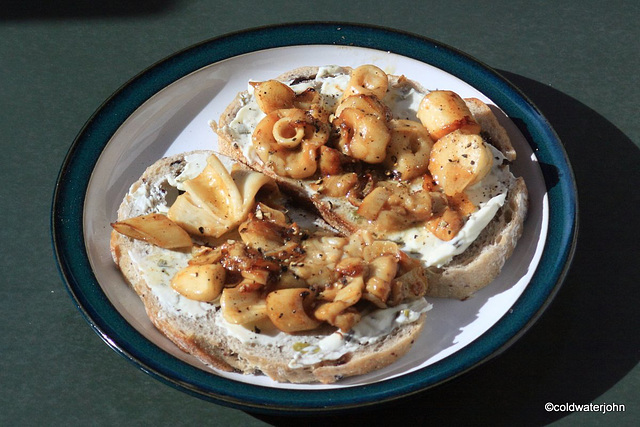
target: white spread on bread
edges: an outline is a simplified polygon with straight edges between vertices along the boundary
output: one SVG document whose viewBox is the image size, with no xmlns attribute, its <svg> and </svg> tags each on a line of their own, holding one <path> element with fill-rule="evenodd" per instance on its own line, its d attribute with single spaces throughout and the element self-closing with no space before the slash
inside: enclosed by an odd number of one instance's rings
<svg viewBox="0 0 640 427">
<path fill-rule="evenodd" d="M 398 243 L 402 249 L 423 262 L 426 267 L 441 267 L 447 264 L 457 255 L 465 251 L 477 238 L 505 201 L 507 193 L 515 178 L 510 171 L 502 153 L 494 147 L 487 144 L 493 154 L 493 165 L 490 171 L 481 181 L 466 188 L 465 192 L 470 200 L 478 209 L 469 216 L 463 227 L 452 240 L 446 241 L 438 238 L 427 230 L 421 222 L 416 226 L 389 232 L 384 237 Z M 249 83 L 247 92 L 241 99 L 242 105 L 235 117 L 227 126 L 226 130 L 233 138 L 234 143 L 238 145 L 246 159 L 251 162 L 262 163 L 255 151 L 252 141 L 252 133 L 260 121 L 266 116 L 259 107 L 255 98 L 253 85 Z M 320 93 L 327 110 L 333 110 L 350 80 L 349 71 L 337 66 L 320 67 L 315 78 L 299 82 L 289 82 L 290 87 L 298 94 L 311 87 Z M 394 119 L 417 120 L 418 109 L 425 93 L 413 85 L 390 85 L 383 102 L 390 108 Z M 322 199 L 334 207 L 339 206 L 346 210 L 344 198 L 323 194 Z M 305 184 L 304 188 L 309 198 L 319 195 L 317 187 Z M 356 223 L 363 220 L 353 207 L 349 212 L 349 219 Z"/>
<path fill-rule="evenodd" d="M 171 250 L 148 244 L 142 241 L 134 240 L 128 254 L 136 269 L 148 285 L 164 313 L 174 315 L 186 316 L 203 321 L 215 321 L 227 334 L 243 343 L 267 346 L 289 347 L 293 355 L 288 365 L 292 368 L 316 364 L 325 361 L 334 361 L 363 345 L 378 342 L 393 332 L 395 328 L 418 321 L 421 315 L 431 309 L 431 304 L 420 298 L 384 309 L 373 309 L 363 314 L 359 322 L 348 332 L 334 332 L 303 335 L 293 335 L 280 331 L 274 327 L 257 330 L 229 322 L 221 315 L 220 301 L 202 302 L 185 297 L 171 287 L 171 279 L 193 259 L 191 251 Z M 207 164 L 207 153 L 197 153 L 186 156 L 184 166 L 180 174 L 160 179 L 157 184 L 150 186 L 132 186 L 127 196 L 133 209 L 131 215 L 145 215 L 150 213 L 168 210 L 166 195 L 172 189 L 184 189 L 183 183 L 201 173 Z"/>
<path fill-rule="evenodd" d="M 260 109 L 253 95 L 254 87 L 249 83 L 247 91 L 247 95 L 242 98 L 243 106 L 239 110 L 235 118 L 229 125 L 229 131 L 235 141 L 241 148 L 245 157 L 251 161 L 261 162 L 254 149 L 251 141 L 253 131 L 257 125 L 266 115 Z M 289 85 L 298 94 L 311 87 L 315 88 L 323 97 L 323 102 L 328 111 L 334 109 L 349 81 L 350 75 L 341 66 L 325 66 L 320 68 L 314 80 L 309 80 Z M 383 101 L 394 111 L 394 117 L 399 118 L 417 120 L 416 115 L 423 94 L 413 87 L 406 88 L 402 91 L 390 90 Z"/>
<path fill-rule="evenodd" d="M 186 181 L 194 178 L 200 174 L 206 166 L 208 155 L 202 152 L 188 154 L 185 158 L 186 162 L 184 168 L 180 174 L 176 177 L 168 176 L 167 179 L 170 185 L 181 191 L 185 191 L 183 183 Z"/>
<path fill-rule="evenodd" d="M 360 321 L 347 333 L 335 332 L 330 334 L 306 335 L 302 341 L 299 336 L 287 334 L 274 328 L 270 330 L 264 329 L 259 333 L 244 326 L 227 322 L 219 315 L 214 319 L 229 335 L 244 343 L 264 346 L 289 347 L 294 351 L 294 356 L 288 365 L 292 368 L 305 365 L 313 365 L 325 360 L 336 360 L 360 346 L 377 342 L 388 336 L 397 327 L 415 322 L 433 307 L 423 297 L 391 308 L 374 310 L 364 315 Z M 172 277 L 186 265 L 191 256 L 182 252 L 173 251 L 147 245 L 138 245 L 142 252 L 130 251 L 130 255 L 135 264 L 163 308 L 168 313 L 185 315 L 205 320 L 215 317 L 220 303 L 206 303 L 188 299 L 171 288 L 170 283 Z"/>
<path fill-rule="evenodd" d="M 170 287 L 170 280 L 181 268 L 185 267 L 191 256 L 183 252 L 173 251 L 147 245 L 138 245 L 139 251 L 130 251 L 129 255 L 163 309 L 168 313 L 184 315 L 208 321 L 215 316 L 215 320 L 229 335 L 244 343 L 266 346 L 289 347 L 294 351 L 294 357 L 289 363 L 290 367 L 313 365 L 325 360 L 336 360 L 360 346 L 377 342 L 392 333 L 396 327 L 418 321 L 420 315 L 430 310 L 432 306 L 422 298 L 385 309 L 375 310 L 364 315 L 358 323 L 347 333 L 335 332 L 328 335 L 306 335 L 303 342 L 299 336 L 287 334 L 274 328 L 270 330 L 263 329 L 258 333 L 241 325 L 228 323 L 221 315 L 215 315 L 220 306 L 218 302 L 208 303 L 196 301 L 183 296 Z"/>
<path fill-rule="evenodd" d="M 289 362 L 289 367 L 293 368 L 308 365 L 314 365 L 323 361 L 337 360 L 349 352 L 355 351 L 358 347 L 378 342 L 391 334 L 395 328 L 418 321 L 421 315 L 429 311 L 433 306 L 422 298 L 393 307 L 375 310 L 363 316 L 361 320 L 347 333 L 335 332 L 328 335 L 300 336 L 286 334 L 277 330 L 271 331 L 262 330 L 261 333 L 256 333 L 240 325 L 236 325 L 225 322 L 223 325 L 228 334 L 238 339 L 243 343 L 260 345 L 287 346 L 293 350 L 294 357 Z"/>
<path fill-rule="evenodd" d="M 129 254 L 142 276 L 163 308 L 169 313 L 179 313 L 196 318 L 205 316 L 213 310 L 214 305 L 186 298 L 171 288 L 170 281 L 178 271 L 187 266 L 188 261 L 191 257 L 190 253 L 169 250 L 149 245 L 136 247 L 141 250 L 130 250 Z"/>
<path fill-rule="evenodd" d="M 402 249 L 424 262 L 425 266 L 432 266 L 441 267 L 449 262 L 453 257 L 462 253 L 476 240 L 482 231 L 491 221 L 505 201 L 507 193 L 514 179 L 508 167 L 503 164 L 504 157 L 500 151 L 490 146 L 494 155 L 494 165 L 489 173 L 482 181 L 467 188 L 466 193 L 472 203 L 478 206 L 478 210 L 472 213 L 463 227 L 453 239 L 445 241 L 439 239 L 431 233 L 425 232 L 423 227 L 415 227 L 389 234 L 387 238 L 402 244 Z"/>
</svg>

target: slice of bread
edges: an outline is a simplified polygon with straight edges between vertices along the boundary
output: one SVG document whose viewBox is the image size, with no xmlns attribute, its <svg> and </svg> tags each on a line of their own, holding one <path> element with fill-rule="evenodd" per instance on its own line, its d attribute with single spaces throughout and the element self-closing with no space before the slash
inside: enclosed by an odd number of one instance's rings
<svg viewBox="0 0 640 427">
<path fill-rule="evenodd" d="M 512 253 L 521 235 L 528 208 L 528 197 L 526 184 L 522 178 L 515 178 L 509 173 L 510 178 L 504 202 L 491 221 L 464 252 L 456 255 L 446 264 L 425 265 L 429 279 L 428 296 L 465 299 L 492 282 L 497 276 Z M 225 110 L 217 123 L 212 122 L 212 128 L 217 133 L 219 151 L 275 179 L 281 188 L 303 203 L 311 207 L 329 224 L 347 235 L 364 226 L 362 217 L 354 219 L 353 208 L 348 201 L 324 196 L 312 190 L 319 176 L 313 176 L 307 179 L 294 179 L 278 175 L 256 156 L 246 144 L 251 142 L 251 128 L 244 128 L 243 143 L 232 127 L 241 110 L 253 96 L 248 90 L 238 94 Z M 507 133 L 489 107 L 479 99 L 469 98 L 464 100 L 476 122 L 481 126 L 483 139 L 501 153 L 505 164 L 516 160 L 516 153 Z M 285 73 L 275 79 L 289 85 L 313 81 L 319 72 L 327 73 L 319 67 L 305 67 Z M 400 94 L 415 93 L 424 95 L 428 92 L 418 83 L 401 76 L 389 75 L 389 92 L 394 91 Z M 348 76 L 352 69 L 346 66 L 328 71 L 337 75 L 341 73 Z M 413 111 L 412 117 L 406 117 L 409 113 L 402 111 L 393 118 L 417 120 Z M 419 232 L 429 233 L 425 230 Z"/>
<path fill-rule="evenodd" d="M 142 301 L 151 322 L 165 335 L 182 350 L 194 356 L 205 364 L 221 370 L 253 374 L 262 373 L 279 382 L 304 383 L 332 383 L 344 377 L 364 374 L 391 364 L 407 352 L 422 330 L 429 305 L 423 298 L 409 305 L 400 305 L 388 311 L 380 310 L 378 315 L 386 313 L 386 319 L 394 319 L 398 313 L 413 308 L 415 317 L 404 323 L 389 327 L 389 332 L 375 339 L 358 341 L 354 335 L 335 333 L 335 328 L 289 334 L 247 330 L 240 326 L 229 325 L 222 316 L 222 311 L 217 303 L 204 303 L 188 300 L 169 287 L 170 276 L 191 258 L 191 252 L 164 249 L 113 231 L 110 248 L 113 260 Z M 164 212 L 177 196 L 176 180 L 186 169 L 189 162 L 213 152 L 199 151 L 164 158 L 151 165 L 130 188 L 118 211 L 118 221 L 155 212 Z M 328 355 L 322 359 L 314 359 L 314 351 Z M 323 346 L 328 340 L 332 343 L 326 351 Z M 225 166 L 231 163 L 225 159 Z"/>
</svg>

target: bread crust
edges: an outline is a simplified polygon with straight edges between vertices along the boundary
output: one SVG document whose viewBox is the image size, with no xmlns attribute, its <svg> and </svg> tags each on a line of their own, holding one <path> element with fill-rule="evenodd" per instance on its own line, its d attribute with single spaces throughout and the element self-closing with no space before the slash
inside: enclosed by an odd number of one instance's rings
<svg viewBox="0 0 640 427">
<path fill-rule="evenodd" d="M 325 361 L 312 365 L 290 366 L 289 362 L 293 357 L 291 341 L 280 345 L 256 345 L 244 342 L 228 334 L 224 327 L 221 311 L 213 308 L 203 317 L 194 317 L 186 313 L 179 313 L 166 306 L 154 291 L 155 283 L 149 283 L 140 266 L 134 259 L 135 254 L 143 257 L 161 249 L 139 240 L 135 240 L 113 231 L 110 240 L 110 249 L 114 262 L 143 303 L 147 314 L 154 326 L 183 351 L 192 355 L 206 365 L 227 372 L 240 372 L 246 374 L 266 374 L 275 381 L 297 383 L 333 383 L 345 377 L 364 374 L 391 364 L 407 353 L 423 328 L 426 314 L 422 314 L 417 322 L 396 328 L 390 335 L 376 343 L 361 346 L 357 351 L 351 351 L 335 361 Z M 132 194 L 142 189 L 149 192 L 156 188 L 164 188 L 168 183 L 167 176 L 178 176 L 186 163 L 185 158 L 194 152 L 163 158 L 148 168 L 138 181 L 134 183 L 119 208 L 117 218 L 121 220 L 149 213 L 165 200 L 155 199 L 155 205 L 142 207 L 136 204 Z M 298 334 L 292 340 L 304 341 L 309 338 L 306 334 Z"/>
<path fill-rule="evenodd" d="M 521 236 L 528 209 L 528 194 L 526 184 L 522 178 L 516 178 L 508 190 L 506 202 L 470 248 L 463 253 L 456 256 L 444 267 L 426 267 L 429 280 L 428 297 L 454 298 L 464 300 L 489 284 L 498 276 L 506 261 L 511 255 L 517 242 Z M 246 158 L 241 148 L 233 141 L 233 137 L 228 131 L 228 127 L 243 106 L 242 100 L 249 92 L 245 91 L 239 93 L 224 111 L 214 129 L 218 136 L 218 146 L 220 151 L 253 169 L 261 172 L 276 180 L 281 188 L 306 206 L 310 206 L 330 225 L 346 235 L 357 231 L 357 224 L 349 220 L 327 199 L 318 195 L 310 198 L 304 187 L 311 181 L 299 180 L 278 176 L 263 164 Z M 516 152 L 506 131 L 500 124 L 489 106 L 477 98 L 464 98 L 466 103 L 474 118 L 481 125 L 483 137 L 502 153 L 508 162 L 513 162 L 516 158 Z M 303 67 L 278 76 L 277 80 L 287 82 L 314 78 L 320 67 Z M 390 85 L 410 85 L 426 93 L 420 84 L 400 76 L 390 76 Z M 347 72 L 351 68 L 343 67 Z"/>
</svg>

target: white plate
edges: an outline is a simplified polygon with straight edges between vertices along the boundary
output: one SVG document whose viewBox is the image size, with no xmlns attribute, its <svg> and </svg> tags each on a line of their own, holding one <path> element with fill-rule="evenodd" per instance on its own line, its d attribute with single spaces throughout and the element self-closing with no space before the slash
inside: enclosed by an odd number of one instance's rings
<svg viewBox="0 0 640 427">
<path fill-rule="evenodd" d="M 61 184 L 67 180 L 65 172 L 74 169 L 74 159 L 89 138 L 103 147 L 90 149 L 94 158 L 82 167 L 91 170 L 84 195 L 81 224 L 88 261 L 95 280 L 103 294 L 98 303 L 85 296 L 86 288 L 71 270 L 73 262 L 64 260 L 83 255 L 64 256 L 69 246 L 57 239 L 57 253 L 72 293 L 96 330 L 116 349 L 147 370 L 183 389 L 185 380 L 173 380 L 182 375 L 183 363 L 202 371 L 202 375 L 188 371 L 203 384 L 193 386 L 198 394 L 241 406 L 242 392 L 232 398 L 220 397 L 219 380 L 206 384 L 208 376 L 231 380 L 232 384 L 245 384 L 289 391 L 318 390 L 340 390 L 380 383 L 384 380 L 401 379 L 403 392 L 382 388 L 371 399 L 398 397 L 409 390 L 433 385 L 484 360 L 517 337 L 536 316 L 552 294 L 570 257 L 570 245 L 557 249 L 566 258 L 549 273 L 553 278 L 522 303 L 521 298 L 536 273 L 546 245 L 550 219 L 548 190 L 557 186 L 545 179 L 532 145 L 538 149 L 548 136 L 527 139 L 486 89 L 508 84 L 483 66 L 455 52 L 447 52 L 456 69 L 474 73 L 472 79 L 460 77 L 424 61 L 388 51 L 366 47 L 315 44 L 298 46 L 280 46 L 252 51 L 200 66 L 185 74 L 188 52 L 155 66 L 116 94 L 89 123 L 74 146 L 61 174 Z M 116 219 L 116 211 L 129 186 L 141 175 L 145 168 L 163 156 L 196 149 L 216 149 L 216 136 L 209 127 L 209 120 L 216 120 L 239 91 L 245 90 L 250 79 L 265 80 L 300 66 L 331 64 L 357 66 L 366 63 L 374 64 L 391 74 L 403 74 L 430 89 L 450 89 L 465 97 L 477 97 L 491 105 L 510 136 L 519 156 L 511 171 L 524 177 L 529 189 L 530 209 L 522 238 L 498 278 L 490 285 L 467 300 L 429 299 L 433 306 L 422 334 L 409 353 L 392 365 L 370 374 L 347 379 L 331 385 L 294 385 L 277 383 L 264 376 L 249 376 L 218 371 L 207 367 L 181 351 L 152 326 L 138 297 L 131 291 L 114 265 L 109 252 L 110 223 Z M 156 91 L 148 87 L 152 73 L 164 75 L 181 66 L 180 71 L 185 75 Z M 170 366 L 149 366 L 149 347 L 154 347 L 178 360 Z M 134 340 L 118 337 L 130 334 L 112 320 L 100 318 L 106 310 L 111 318 L 120 316 L 141 335 Z M 515 89 L 510 88 L 508 107 L 530 105 Z M 123 107 L 133 110 L 129 116 L 115 119 L 107 112 Z M 310 397 L 301 406 L 317 407 L 322 398 Z M 192 57 L 202 57 L 206 44 L 193 48 Z M 343 27 L 332 31 L 339 35 L 362 29 Z M 354 406 L 371 402 L 361 398 L 353 400 L 354 393 L 348 394 Z M 573 241 L 574 222 L 568 226 L 566 241 Z M 549 127 L 542 119 L 525 115 L 525 120 L 539 120 L 543 130 Z M 400 34 L 377 34 L 381 39 L 408 36 Z M 63 214 L 54 212 L 54 239 L 58 234 L 55 225 Z M 488 76 L 479 76 L 473 66 L 485 71 Z M 498 322 L 504 325 L 487 336 Z M 480 78 L 481 85 L 466 83 Z M 503 90 L 499 87 L 498 98 L 504 98 Z M 112 307 L 105 308 L 104 295 Z M 550 156 L 558 156 L 555 145 Z M 411 374 L 419 373 L 412 384 Z M 562 222 L 560 229 L 567 229 L 567 224 Z M 432 42 L 442 53 L 443 47 Z M 560 149 L 560 160 L 566 161 Z"/>
</svg>

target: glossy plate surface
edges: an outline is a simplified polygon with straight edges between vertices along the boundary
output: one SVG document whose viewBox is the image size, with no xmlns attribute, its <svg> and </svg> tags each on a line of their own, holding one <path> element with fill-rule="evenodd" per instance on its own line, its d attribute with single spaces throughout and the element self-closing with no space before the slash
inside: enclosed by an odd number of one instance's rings
<svg viewBox="0 0 640 427">
<path fill-rule="evenodd" d="M 433 41 L 380 28 L 326 24 L 300 24 L 257 29 L 210 40 L 173 55 L 138 75 L 107 100 L 86 124 L 68 153 L 56 186 L 52 220 L 54 244 L 61 272 L 75 301 L 93 328 L 111 347 L 145 371 L 178 388 L 210 400 L 244 409 L 262 410 L 314 411 L 350 408 L 396 398 L 428 388 L 472 368 L 505 348 L 535 321 L 560 285 L 573 253 L 576 231 L 576 192 L 570 167 L 562 147 L 551 127 L 527 98 L 492 70 L 461 53 Z M 526 180 L 530 195 L 530 209 L 523 236 L 513 255 L 496 281 L 465 302 L 435 299 L 424 331 L 408 355 L 386 369 L 331 385 L 303 385 L 277 384 L 265 377 L 230 374 L 209 369 L 174 346 L 151 325 L 137 296 L 131 291 L 112 262 L 108 248 L 110 227 L 124 194 L 147 166 L 166 155 L 197 149 L 216 149 L 216 140 L 208 121 L 217 119 L 236 93 L 245 89 L 248 81 L 268 79 L 299 66 L 332 64 L 354 66 L 372 62 L 390 74 L 403 74 L 430 89 L 451 89 L 466 97 L 475 96 L 490 104 L 509 133 L 519 156 L 511 170 Z"/>
</svg>

